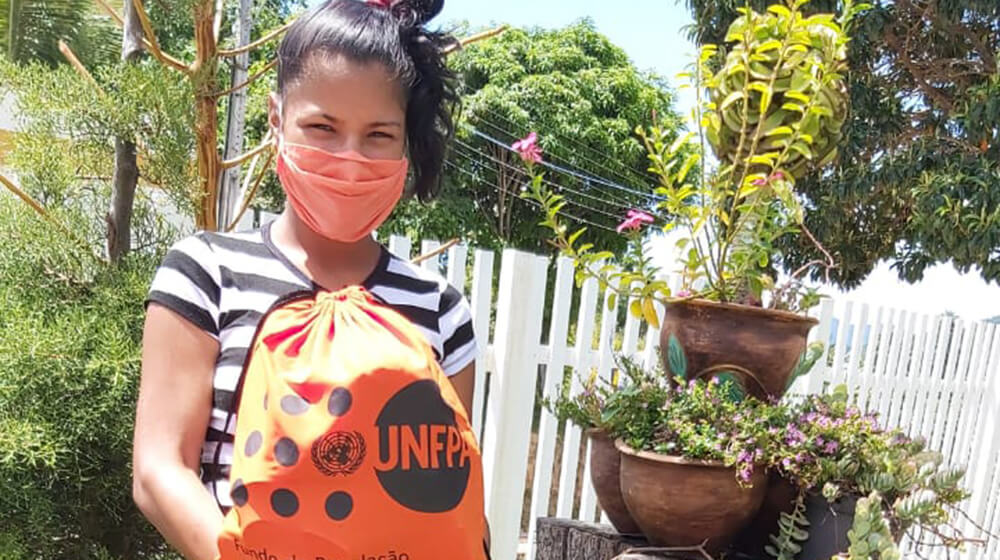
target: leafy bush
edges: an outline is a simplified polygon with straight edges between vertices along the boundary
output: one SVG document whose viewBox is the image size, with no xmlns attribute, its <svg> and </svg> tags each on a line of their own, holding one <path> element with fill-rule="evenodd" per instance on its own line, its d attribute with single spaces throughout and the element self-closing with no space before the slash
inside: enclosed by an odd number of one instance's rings
<svg viewBox="0 0 1000 560">
<path fill-rule="evenodd" d="M 63 235 L 10 195 L 0 194 L 0 237 L 6 241 L 0 256 L 0 520 L 0 559 L 150 559 L 164 554 L 164 543 L 136 509 L 131 499 L 131 438 L 139 374 L 144 295 L 159 256 L 155 251 L 134 254 L 116 268 L 99 262 L 84 248 L 68 242 Z M 59 217 L 63 223 L 80 223 L 86 216 L 72 216 L 67 209 Z"/>
</svg>

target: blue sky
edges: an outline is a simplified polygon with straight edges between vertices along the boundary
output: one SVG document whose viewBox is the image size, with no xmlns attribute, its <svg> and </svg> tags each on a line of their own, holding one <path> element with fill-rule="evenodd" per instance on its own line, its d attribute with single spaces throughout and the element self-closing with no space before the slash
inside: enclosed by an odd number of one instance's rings
<svg viewBox="0 0 1000 560">
<path fill-rule="evenodd" d="M 599 31 L 608 36 L 611 41 L 625 50 L 638 68 L 652 70 L 665 77 L 674 85 L 678 83 L 675 76 L 689 64 L 695 51 L 694 45 L 688 41 L 681 28 L 692 21 L 682 0 L 679 4 L 674 0 L 627 0 L 607 1 L 585 0 L 446 0 L 444 12 L 434 21 L 447 28 L 451 22 L 467 21 L 474 27 L 483 27 L 495 24 L 507 23 L 517 26 L 562 27 L 585 17 L 593 19 Z M 678 92 L 680 97 L 678 108 L 686 114 L 692 106 L 688 92 Z"/>
</svg>

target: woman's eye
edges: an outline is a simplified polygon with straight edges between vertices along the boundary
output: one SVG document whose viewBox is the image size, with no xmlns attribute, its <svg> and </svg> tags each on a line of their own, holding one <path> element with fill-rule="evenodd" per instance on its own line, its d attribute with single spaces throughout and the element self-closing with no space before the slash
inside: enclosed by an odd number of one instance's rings
<svg viewBox="0 0 1000 560">
<path fill-rule="evenodd" d="M 327 132 L 333 132 L 334 130 L 330 125 L 324 124 L 314 124 L 309 126 L 311 128 Z"/>
<path fill-rule="evenodd" d="M 391 134 L 385 132 L 377 131 L 371 134 L 372 137 L 376 138 L 391 139 L 395 137 Z"/>
</svg>

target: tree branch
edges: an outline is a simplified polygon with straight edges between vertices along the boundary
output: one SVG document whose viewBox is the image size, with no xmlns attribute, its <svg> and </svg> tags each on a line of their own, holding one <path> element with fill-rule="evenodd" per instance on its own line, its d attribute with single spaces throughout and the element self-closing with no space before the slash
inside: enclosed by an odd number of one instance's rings
<svg viewBox="0 0 1000 560">
<path fill-rule="evenodd" d="M 38 215 L 58 229 L 70 239 L 74 240 L 87 249 L 88 245 L 74 233 L 48 213 L 48 211 L 29 195 L 4 176 L 0 174 L 0 183 L 34 210 Z M 91 251 L 87 250 L 88 254 L 99 262 L 102 260 Z"/>
<path fill-rule="evenodd" d="M 887 28 L 885 32 L 886 43 L 896 52 L 899 61 L 906 70 L 913 78 L 919 89 L 940 106 L 943 111 L 951 111 L 952 103 L 950 99 L 928 82 L 925 75 L 916 65 L 910 57 L 906 48 L 899 43 L 899 38 L 891 28 Z"/>
<path fill-rule="evenodd" d="M 222 161 L 221 166 L 225 169 L 237 166 L 259 154 L 271 148 L 273 144 L 269 138 L 257 147 L 243 154 L 231 159 Z"/>
<path fill-rule="evenodd" d="M 459 243 L 459 238 L 453 238 L 445 244 L 434 250 L 414 258 L 410 262 L 413 264 L 420 264 L 443 253 Z"/>
<path fill-rule="evenodd" d="M 295 21 L 287 23 L 276 29 L 268 33 L 259 39 L 246 45 L 231 49 L 220 49 L 217 54 L 221 57 L 231 57 L 258 47 L 274 39 L 284 33 Z"/>
<path fill-rule="evenodd" d="M 186 73 L 190 72 L 190 68 L 181 62 L 163 52 L 159 45 L 149 17 L 144 8 L 141 0 L 131 0 L 142 25 L 144 33 L 144 43 L 157 60 L 166 65 L 182 71 Z"/>
<path fill-rule="evenodd" d="M 226 231 L 229 232 L 233 231 L 249 207 L 265 177 L 274 157 L 274 152 L 268 153 L 268 159 L 255 180 L 254 184 L 247 193 L 239 210 L 231 223 L 227 226 Z"/>
<path fill-rule="evenodd" d="M 217 98 L 225 96 L 235 91 L 247 86 L 261 77 L 266 73 L 275 67 L 278 61 L 275 59 L 271 61 L 263 68 L 243 82 L 226 90 L 211 95 Z"/>
<path fill-rule="evenodd" d="M 105 0 L 95 0 L 96 3 L 109 15 L 119 28 L 124 28 L 124 23 L 121 17 L 111 6 L 107 4 Z M 161 51 L 162 59 L 167 65 L 183 72 L 188 72 L 189 68 L 187 64 Z M 153 49 L 152 44 L 145 36 L 142 40 L 145 47 L 152 52 Z"/>
<path fill-rule="evenodd" d="M 61 38 L 58 42 L 58 47 L 60 51 L 70 64 L 76 71 L 80 75 L 93 86 L 96 91 L 101 97 L 105 97 L 106 94 L 89 71 L 85 68 L 70 48 Z"/>
<path fill-rule="evenodd" d="M 442 52 L 445 56 L 453 52 L 470 44 L 496 36 L 506 31 L 510 27 L 504 24 L 503 26 L 490 30 L 485 31 L 462 39 L 456 44 L 451 45 L 443 49 Z"/>
</svg>

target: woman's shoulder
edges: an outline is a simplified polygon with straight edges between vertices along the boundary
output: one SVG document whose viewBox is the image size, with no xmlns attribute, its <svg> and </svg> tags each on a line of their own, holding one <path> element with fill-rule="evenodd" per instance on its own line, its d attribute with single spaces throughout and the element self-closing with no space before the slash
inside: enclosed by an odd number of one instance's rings
<svg viewBox="0 0 1000 560">
<path fill-rule="evenodd" d="M 228 261 L 246 256 L 263 257 L 269 254 L 264 244 L 261 230 L 242 232 L 222 232 L 200 231 L 187 235 L 176 242 L 171 246 L 164 259 L 164 265 L 178 258 L 187 258 L 192 260 L 203 268 L 216 268 Z"/>
<path fill-rule="evenodd" d="M 387 274 L 383 280 L 391 280 L 392 283 L 416 292 L 435 292 L 452 295 L 459 292 L 441 273 L 396 256 L 383 247 L 383 250 L 387 256 L 387 261 L 384 269 Z"/>
</svg>

